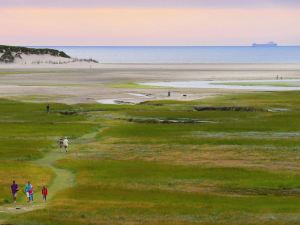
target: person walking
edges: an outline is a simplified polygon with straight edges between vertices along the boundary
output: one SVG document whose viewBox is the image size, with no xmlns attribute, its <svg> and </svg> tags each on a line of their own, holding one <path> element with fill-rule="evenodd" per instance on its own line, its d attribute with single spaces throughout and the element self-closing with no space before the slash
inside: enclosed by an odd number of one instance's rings
<svg viewBox="0 0 300 225">
<path fill-rule="evenodd" d="M 30 194 L 30 190 L 32 190 L 32 186 L 30 182 L 28 181 L 29 182 L 25 185 L 25 189 L 24 189 L 27 199 L 28 203 L 29 202 L 31 201 Z"/>
<path fill-rule="evenodd" d="M 30 183 L 31 187 L 30 185 L 29 196 L 29 197 L 31 204 L 33 201 L 33 192 L 34 194 L 33 189 L 33 187 Z"/>
<path fill-rule="evenodd" d="M 48 190 L 46 186 L 43 186 L 42 190 L 42 194 L 44 202 L 46 202 L 48 193 Z"/>
<path fill-rule="evenodd" d="M 49 113 L 50 113 L 50 104 L 47 104 L 46 108 L 46 112 Z"/>
<path fill-rule="evenodd" d="M 17 193 L 19 190 L 18 184 L 16 184 L 15 180 L 14 180 L 11 186 L 11 190 L 13 198 L 14 204 L 16 204 Z"/>
<path fill-rule="evenodd" d="M 63 140 L 65 140 L 61 137 L 59 140 L 59 143 L 60 151 L 63 147 Z"/>
<path fill-rule="evenodd" d="M 67 137 L 65 137 L 63 141 L 63 146 L 66 152 L 68 151 L 69 141 Z"/>
</svg>

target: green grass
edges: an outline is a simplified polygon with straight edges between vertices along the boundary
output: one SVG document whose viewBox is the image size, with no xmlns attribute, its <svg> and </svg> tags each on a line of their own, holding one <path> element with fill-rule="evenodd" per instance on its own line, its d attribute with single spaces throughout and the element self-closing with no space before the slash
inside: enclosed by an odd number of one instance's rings
<svg viewBox="0 0 300 225">
<path fill-rule="evenodd" d="M 118 83 L 114 84 L 108 84 L 107 86 L 112 88 L 129 89 L 161 89 L 161 87 L 156 86 L 144 85 L 136 83 Z"/>
<path fill-rule="evenodd" d="M 23 184 L 25 180 L 30 178 L 38 186 L 45 181 L 51 185 L 52 198 L 45 208 L 23 214 L 2 216 L 8 223 L 25 225 L 50 224 L 200 224 L 240 225 L 249 224 L 287 225 L 300 223 L 299 191 L 300 187 L 300 139 L 300 91 L 299 92 L 263 93 L 232 95 L 192 102 L 158 101 L 131 106 L 105 105 L 80 105 L 68 106 L 61 104 L 52 104 L 53 110 L 49 115 L 45 113 L 43 104 L 24 103 L 7 100 L 0 100 L 0 183 L 1 187 L 0 198 L 9 202 L 9 193 L 6 189 L 12 177 L 16 177 Z M 193 106 L 245 106 L 254 107 L 260 110 L 253 112 L 194 111 Z M 214 123 L 180 124 L 150 123 L 149 118 L 170 120 L 191 119 L 214 121 Z M 60 154 L 55 147 L 57 138 L 66 135 L 72 138 L 70 152 L 66 155 Z M 58 112 L 67 110 L 78 112 L 70 116 L 64 116 Z M 289 110 L 282 112 L 268 112 L 272 108 L 284 108 Z M 46 178 L 41 174 L 48 174 Z M 128 121 L 135 118 L 134 122 Z"/>
<path fill-rule="evenodd" d="M 80 185 L 99 184 L 113 185 L 118 187 L 127 186 L 136 186 L 140 185 L 145 187 L 149 185 L 158 189 L 163 186 L 170 188 L 179 184 L 183 185 L 207 185 L 212 184 L 216 187 L 222 189 L 257 189 L 287 189 L 300 188 L 300 175 L 289 173 L 281 173 L 255 169 L 250 169 L 234 167 L 204 167 L 200 165 L 187 166 L 181 165 L 171 165 L 151 162 L 115 161 L 93 161 L 89 160 L 75 161 L 64 161 L 59 161 L 59 165 L 74 171 L 79 175 L 78 180 Z"/>
</svg>

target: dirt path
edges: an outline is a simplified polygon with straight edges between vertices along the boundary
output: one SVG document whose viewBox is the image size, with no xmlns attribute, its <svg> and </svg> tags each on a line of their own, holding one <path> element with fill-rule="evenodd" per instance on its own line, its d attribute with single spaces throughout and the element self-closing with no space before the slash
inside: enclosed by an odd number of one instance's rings
<svg viewBox="0 0 300 225">
<path fill-rule="evenodd" d="M 55 174 L 55 176 L 54 180 L 49 188 L 50 192 L 49 193 L 48 199 L 50 200 L 58 192 L 63 190 L 74 186 L 75 181 L 75 177 L 73 173 L 67 170 L 56 168 L 53 164 L 57 161 L 64 158 L 65 158 L 66 154 L 68 154 L 62 151 L 61 153 L 58 149 L 58 151 L 53 151 L 49 153 L 43 158 L 34 162 L 36 164 L 42 167 L 47 167 L 52 169 Z"/>
</svg>

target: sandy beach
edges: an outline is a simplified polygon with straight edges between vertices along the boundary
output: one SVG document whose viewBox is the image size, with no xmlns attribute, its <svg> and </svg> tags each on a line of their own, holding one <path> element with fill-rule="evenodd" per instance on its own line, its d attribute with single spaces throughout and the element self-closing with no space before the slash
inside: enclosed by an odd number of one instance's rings
<svg viewBox="0 0 300 225">
<path fill-rule="evenodd" d="M 146 82 L 202 81 L 257 80 L 275 80 L 277 76 L 281 77 L 286 80 L 300 78 L 300 64 L 98 64 L 78 63 L 74 64 L 53 65 L 45 64 L 34 65 L 6 64 L 0 64 L 0 96 L 6 98 L 19 98 L 24 100 L 41 101 L 53 101 L 71 104 L 78 103 L 88 103 L 114 100 L 135 103 L 149 100 L 160 99 L 193 100 L 225 93 L 237 93 L 253 91 L 258 91 L 250 88 L 246 90 L 227 90 L 220 88 L 215 89 L 177 88 L 159 88 L 139 86 L 136 87 L 132 84 Z M 168 97 L 168 91 L 171 91 L 171 97 Z"/>
</svg>

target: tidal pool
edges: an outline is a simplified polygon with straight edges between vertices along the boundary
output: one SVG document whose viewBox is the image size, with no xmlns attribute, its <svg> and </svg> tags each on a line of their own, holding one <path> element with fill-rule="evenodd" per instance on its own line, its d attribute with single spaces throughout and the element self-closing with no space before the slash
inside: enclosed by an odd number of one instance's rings
<svg viewBox="0 0 300 225">
<path fill-rule="evenodd" d="M 289 91 L 300 90 L 300 79 L 295 79 L 291 80 L 238 80 L 216 81 L 192 81 L 156 82 L 144 82 L 139 84 L 143 85 L 152 86 L 164 87 L 177 88 L 190 88 L 213 89 L 222 89 L 243 90 L 247 90 L 270 91 Z"/>
</svg>

